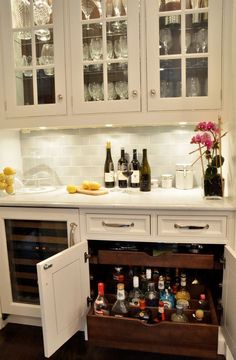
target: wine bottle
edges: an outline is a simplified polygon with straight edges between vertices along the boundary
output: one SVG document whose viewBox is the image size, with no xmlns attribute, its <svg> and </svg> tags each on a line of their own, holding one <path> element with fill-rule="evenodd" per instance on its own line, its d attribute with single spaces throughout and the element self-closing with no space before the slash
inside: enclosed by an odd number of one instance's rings
<svg viewBox="0 0 236 360">
<path fill-rule="evenodd" d="M 105 315 L 109 315 L 109 309 L 108 302 L 104 295 L 104 283 L 98 283 L 98 295 L 94 303 L 94 310 L 95 314 L 101 316 Z"/>
<path fill-rule="evenodd" d="M 118 186 L 121 188 L 127 188 L 128 184 L 128 179 L 123 173 L 127 172 L 128 168 L 128 162 L 126 158 L 125 157 L 125 152 L 124 148 L 121 148 L 121 156 L 119 160 L 118 161 L 118 169 L 117 173 L 118 181 Z"/>
<path fill-rule="evenodd" d="M 140 164 L 137 158 L 137 150 L 135 149 L 133 149 L 133 158 L 130 164 L 130 169 L 132 172 L 130 180 L 130 186 L 133 188 L 138 188 L 140 185 Z"/>
<path fill-rule="evenodd" d="M 113 188 L 115 185 L 114 169 L 114 165 L 111 154 L 111 144 L 112 143 L 108 142 L 106 144 L 106 158 L 104 168 L 104 179 L 105 187 L 108 188 Z"/>
<path fill-rule="evenodd" d="M 142 163 L 140 169 L 140 191 L 151 191 L 151 169 L 148 162 L 147 155 L 147 149 L 143 149 L 143 154 Z"/>
</svg>

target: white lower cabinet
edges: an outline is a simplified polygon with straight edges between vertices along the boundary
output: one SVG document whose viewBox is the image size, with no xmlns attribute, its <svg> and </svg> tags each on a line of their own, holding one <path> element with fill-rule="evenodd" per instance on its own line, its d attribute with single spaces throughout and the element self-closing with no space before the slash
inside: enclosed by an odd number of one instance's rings
<svg viewBox="0 0 236 360">
<path fill-rule="evenodd" d="M 45 355 L 49 357 L 78 330 L 88 330 L 88 339 L 92 344 L 116 348 L 145 351 L 167 354 L 178 354 L 184 356 L 200 356 L 214 360 L 217 355 L 219 320 L 219 315 L 216 309 L 218 296 L 221 292 L 217 285 L 223 280 L 223 320 L 222 329 L 231 352 L 236 357 L 236 319 L 234 315 L 235 293 L 236 254 L 226 243 L 226 236 L 229 232 L 227 214 L 223 212 L 213 218 L 205 212 L 194 213 L 193 222 L 189 223 L 180 211 L 171 211 L 169 220 L 164 211 L 162 215 L 155 211 L 131 210 L 98 211 L 84 210 L 60 210 L 45 209 L 40 211 L 33 209 L 17 209 L 15 215 L 13 209 L 6 211 L 7 215 L 2 213 L 1 250 L 4 254 L 5 269 L 0 291 L 1 295 L 2 312 L 11 314 L 18 313 L 11 298 L 4 298 L 5 289 L 11 290 L 11 268 L 6 266 L 8 257 L 5 231 L 6 219 L 14 218 L 22 220 L 24 212 L 34 220 L 50 219 L 49 213 L 58 220 L 58 214 L 62 215 L 64 211 L 68 212 L 69 223 L 80 224 L 81 242 L 74 240 L 74 245 L 55 254 L 44 258 L 41 262 L 37 261 L 37 279 L 39 288 Z M 173 270 L 177 268 L 183 269 L 190 274 L 204 280 L 198 285 L 191 285 L 191 293 L 194 305 L 200 293 L 205 291 L 209 306 L 205 313 L 204 323 L 195 323 L 192 316 L 195 307 L 186 310 L 191 321 L 187 324 L 171 323 L 170 318 L 172 310 L 166 310 L 166 321 L 153 325 L 147 325 L 134 318 L 118 318 L 111 316 L 97 316 L 93 314 L 93 307 L 88 307 L 88 300 L 91 295 L 96 296 L 97 282 L 112 278 L 112 269 L 117 265 L 129 268 L 135 267 L 140 269 L 146 267 L 157 268 L 164 272 L 167 267 Z M 210 241 L 205 243 L 198 241 L 201 237 L 201 230 L 207 236 L 207 229 L 189 229 L 197 232 L 198 236 L 192 241 L 193 247 L 185 238 L 185 229 L 180 229 L 184 236 L 168 233 L 168 241 L 158 241 L 159 231 L 159 219 L 163 224 L 165 230 L 166 219 L 181 226 L 205 226 L 209 223 L 210 233 Z M 74 232 L 74 236 L 79 240 L 79 235 L 74 228 L 69 226 L 69 236 Z M 158 250 L 168 249 L 154 257 L 153 249 Z M 203 249 L 196 253 L 196 246 L 203 245 Z M 224 255 L 226 262 L 225 270 L 222 261 Z M 25 307 L 30 309 L 32 305 L 25 303 Z M 178 251 L 170 251 L 170 248 L 176 249 L 177 244 Z M 214 238 L 214 228 L 217 234 Z M 178 236 L 178 241 L 174 238 Z"/>
</svg>

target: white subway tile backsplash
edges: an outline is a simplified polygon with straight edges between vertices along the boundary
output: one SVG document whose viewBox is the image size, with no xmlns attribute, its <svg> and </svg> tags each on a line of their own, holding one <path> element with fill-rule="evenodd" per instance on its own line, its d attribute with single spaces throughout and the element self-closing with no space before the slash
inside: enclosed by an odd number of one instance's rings
<svg viewBox="0 0 236 360">
<path fill-rule="evenodd" d="M 138 151 L 138 157 L 141 162 L 143 148 L 148 148 L 148 159 L 152 169 L 152 176 L 160 178 L 162 173 L 168 173 L 175 174 L 175 163 L 191 163 L 198 157 L 197 153 L 191 155 L 187 154 L 195 148 L 189 143 L 194 133 L 194 126 L 189 126 L 180 128 L 169 126 L 158 126 L 146 127 L 142 127 L 106 128 L 66 129 L 55 130 L 33 131 L 21 134 L 21 145 L 23 164 L 23 170 L 25 174 L 35 175 L 42 170 L 51 174 L 52 181 L 57 185 L 65 185 L 71 183 L 80 184 L 84 179 L 103 182 L 103 172 L 106 153 L 105 145 L 107 141 L 111 141 L 112 147 L 112 155 L 115 167 L 117 169 L 117 163 L 120 156 L 120 150 L 123 146 L 131 161 L 132 156 L 132 152 L 135 147 Z M 200 184 L 201 174 L 200 163 L 198 162 L 194 168 L 194 175 L 196 180 L 196 184 Z"/>
</svg>

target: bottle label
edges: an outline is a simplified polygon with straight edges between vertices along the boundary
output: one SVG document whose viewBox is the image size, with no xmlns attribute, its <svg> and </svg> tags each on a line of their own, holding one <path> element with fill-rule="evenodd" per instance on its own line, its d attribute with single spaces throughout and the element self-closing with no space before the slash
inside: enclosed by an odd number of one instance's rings
<svg viewBox="0 0 236 360">
<path fill-rule="evenodd" d="M 125 181 L 123 180 L 127 181 L 127 177 L 125 177 L 122 173 L 122 171 L 118 170 L 117 172 L 117 176 L 119 181 Z"/>
<path fill-rule="evenodd" d="M 164 285 L 164 281 L 162 280 L 161 279 L 158 283 L 158 289 L 160 290 L 164 290 L 165 286 Z"/>
<path fill-rule="evenodd" d="M 131 183 L 134 184 L 138 184 L 140 181 L 140 174 L 139 170 L 133 170 L 133 174 L 131 176 Z"/>
<path fill-rule="evenodd" d="M 138 298 L 133 298 L 129 303 L 130 306 L 133 307 L 139 307 L 140 305 L 140 299 Z"/>
<path fill-rule="evenodd" d="M 117 300 L 125 300 L 125 291 L 123 290 L 117 290 Z"/>
<path fill-rule="evenodd" d="M 105 182 L 114 182 L 114 171 L 109 171 L 111 172 L 106 172 L 105 175 Z"/>
</svg>

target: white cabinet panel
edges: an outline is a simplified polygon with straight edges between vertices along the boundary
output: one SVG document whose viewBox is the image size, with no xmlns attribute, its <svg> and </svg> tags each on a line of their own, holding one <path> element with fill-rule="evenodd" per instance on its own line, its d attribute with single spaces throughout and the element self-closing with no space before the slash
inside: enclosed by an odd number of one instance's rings
<svg viewBox="0 0 236 360">
<path fill-rule="evenodd" d="M 89 273 L 88 264 L 84 258 L 84 253 L 87 252 L 87 242 L 77 244 L 70 248 L 52 257 L 37 264 L 37 268 L 39 288 L 42 319 L 44 346 L 45 356 L 49 357 L 65 342 L 79 330 L 83 330 L 84 324 L 85 312 L 87 308 L 87 298 L 89 295 Z"/>
</svg>

